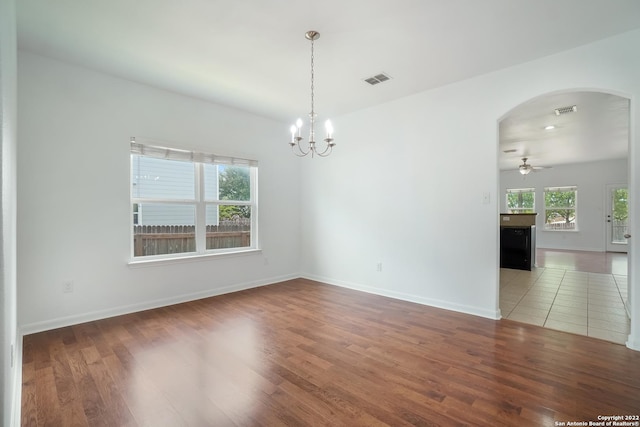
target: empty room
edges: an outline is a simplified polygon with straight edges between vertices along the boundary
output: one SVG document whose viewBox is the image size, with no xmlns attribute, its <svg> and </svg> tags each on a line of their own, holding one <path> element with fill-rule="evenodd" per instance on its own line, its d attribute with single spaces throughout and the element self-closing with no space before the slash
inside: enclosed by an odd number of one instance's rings
<svg viewBox="0 0 640 427">
<path fill-rule="evenodd" d="M 302 1 L 278 0 L 153 2 L 0 0 L 0 53 L 2 197 L 2 426 L 167 426 L 390 425 L 640 425 L 640 249 L 638 245 L 640 170 L 640 3 L 634 0 L 500 0 Z M 504 228 L 511 233 L 524 217 L 541 255 L 522 266 L 504 265 Z M 588 271 L 601 259 L 608 260 L 608 270 Z"/>
</svg>

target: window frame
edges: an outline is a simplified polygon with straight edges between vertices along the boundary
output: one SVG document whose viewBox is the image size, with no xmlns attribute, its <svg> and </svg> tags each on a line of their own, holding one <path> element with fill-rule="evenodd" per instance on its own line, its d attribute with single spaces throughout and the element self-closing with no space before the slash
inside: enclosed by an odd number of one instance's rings
<svg viewBox="0 0 640 427">
<path fill-rule="evenodd" d="M 575 232 L 579 231 L 578 222 L 578 185 L 569 185 L 567 186 L 556 186 L 544 187 L 543 191 L 544 217 L 543 230 L 553 232 Z M 566 229 L 549 227 L 547 220 L 547 210 L 573 210 L 574 213 L 573 228 Z M 546 196 L 548 192 L 574 192 L 575 199 L 574 206 L 563 206 L 547 207 L 547 198 Z"/>
<path fill-rule="evenodd" d="M 225 255 L 233 255 L 251 252 L 259 251 L 258 230 L 258 161 L 183 150 L 153 145 L 141 144 L 132 137 L 130 155 L 130 176 L 129 180 L 130 194 L 129 212 L 130 234 L 130 257 L 129 264 L 145 263 L 151 261 L 166 261 Z M 144 206 L 153 204 L 194 206 L 195 251 L 163 254 L 135 256 L 134 229 L 135 225 L 139 225 Z M 194 198 L 190 199 L 134 197 L 134 156 L 150 157 L 169 160 L 178 160 L 190 163 L 194 166 Z M 233 205 L 250 206 L 250 242 L 249 246 L 226 248 L 207 249 L 207 220 L 206 216 L 207 206 L 220 206 L 223 205 Z M 205 198 L 205 164 L 248 167 L 249 171 L 249 200 L 214 200 Z M 138 224 L 134 224 L 134 219 L 137 214 Z M 134 213 L 134 207 L 137 203 L 137 209 Z"/>
<path fill-rule="evenodd" d="M 535 188 L 507 188 L 505 192 L 505 206 L 507 213 L 513 214 L 530 213 L 535 213 L 536 195 Z M 509 207 L 509 194 L 521 194 L 524 193 L 533 193 L 533 206 L 530 208 L 513 208 L 513 209 Z M 524 212 L 529 210 L 532 212 Z"/>
</svg>

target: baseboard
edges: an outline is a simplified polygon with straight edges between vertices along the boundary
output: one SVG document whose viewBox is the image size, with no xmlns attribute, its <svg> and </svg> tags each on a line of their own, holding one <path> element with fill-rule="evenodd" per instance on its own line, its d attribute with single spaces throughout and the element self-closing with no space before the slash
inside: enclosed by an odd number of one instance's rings
<svg viewBox="0 0 640 427">
<path fill-rule="evenodd" d="M 558 250 L 582 252 L 594 252 L 603 253 L 607 251 L 601 247 L 597 248 L 571 247 L 543 247 L 539 245 L 538 244 L 537 249 L 554 250 Z"/>
<path fill-rule="evenodd" d="M 297 274 L 274 277 L 257 281 L 240 283 L 225 287 L 160 299 L 129 305 L 79 314 L 45 321 L 26 324 L 20 326 L 21 335 L 26 335 L 97 320 L 168 306 L 220 295 L 244 290 L 269 285 L 301 277 Z"/>
<path fill-rule="evenodd" d="M 631 335 L 629 335 L 626 343 L 626 347 L 633 350 L 638 351 L 640 351 L 640 339 L 636 339 L 638 338 Z"/>
<path fill-rule="evenodd" d="M 415 295 L 375 288 L 369 286 L 337 280 L 325 277 L 307 274 L 302 276 L 304 278 L 332 285 L 396 299 L 448 310 L 496 320 L 501 318 L 500 309 L 493 311 L 479 307 L 453 303 L 448 301 L 427 298 Z"/>
</svg>

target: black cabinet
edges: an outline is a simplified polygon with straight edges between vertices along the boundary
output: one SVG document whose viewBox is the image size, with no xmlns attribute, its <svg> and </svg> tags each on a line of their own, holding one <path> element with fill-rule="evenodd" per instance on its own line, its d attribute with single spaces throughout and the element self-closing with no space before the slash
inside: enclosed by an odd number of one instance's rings
<svg viewBox="0 0 640 427">
<path fill-rule="evenodd" d="M 531 270 L 535 263 L 535 226 L 529 226 L 525 227 L 500 227 L 500 267 L 525 270 Z"/>
</svg>

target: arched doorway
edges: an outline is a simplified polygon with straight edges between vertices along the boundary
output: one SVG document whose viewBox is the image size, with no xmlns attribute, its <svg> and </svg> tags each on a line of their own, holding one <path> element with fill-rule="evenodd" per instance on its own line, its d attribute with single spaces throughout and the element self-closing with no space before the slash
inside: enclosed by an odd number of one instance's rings
<svg viewBox="0 0 640 427">
<path fill-rule="evenodd" d="M 502 316 L 510 319 L 608 340 L 624 344 L 629 334 L 628 301 L 631 284 L 625 255 L 625 271 L 620 271 L 619 258 L 616 271 L 612 270 L 611 260 L 616 257 L 607 253 L 608 225 L 606 207 L 607 188 L 623 188 L 629 183 L 628 154 L 630 139 L 630 98 L 602 91 L 586 90 L 570 90 L 545 94 L 516 106 L 499 120 L 500 211 L 514 213 L 537 212 L 535 234 L 538 247 L 550 249 L 557 261 L 537 260 L 544 268 L 534 268 L 530 271 L 516 271 L 501 268 L 499 298 Z"/>
</svg>

